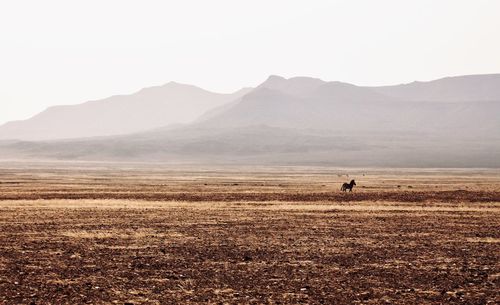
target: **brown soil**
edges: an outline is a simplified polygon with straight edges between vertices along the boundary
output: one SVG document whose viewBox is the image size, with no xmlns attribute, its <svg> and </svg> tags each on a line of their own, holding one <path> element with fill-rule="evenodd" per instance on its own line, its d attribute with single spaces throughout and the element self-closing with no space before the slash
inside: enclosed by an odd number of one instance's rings
<svg viewBox="0 0 500 305">
<path fill-rule="evenodd" d="M 499 175 L 485 173 L 435 174 L 395 173 L 359 174 L 358 185 L 352 194 L 339 193 L 337 185 L 348 177 L 330 177 L 320 172 L 304 177 L 306 172 L 284 170 L 274 173 L 197 172 L 186 174 L 179 172 L 164 172 L 153 175 L 135 171 L 120 172 L 108 170 L 92 171 L 25 170 L 7 168 L 0 177 L 0 293 L 0 304 L 188 304 L 193 303 L 232 304 L 295 304 L 299 303 L 322 304 L 430 304 L 498 304 L 500 300 L 500 225 Z"/>
<path fill-rule="evenodd" d="M 482 191 L 472 191 L 459 190 L 455 191 L 439 191 L 417 192 L 400 191 L 388 192 L 376 192 L 334 193 L 330 192 L 320 193 L 305 192 L 297 193 L 280 193 L 268 192 L 264 193 L 234 192 L 229 191 L 220 193 L 178 193 L 160 192 L 152 193 L 140 191 L 120 192 L 85 192 L 73 193 L 69 191 L 47 192 L 17 192 L 13 194 L 0 194 L 0 200 L 33 200 L 70 199 L 74 200 L 83 199 L 113 199 L 136 200 L 162 201 L 212 202 L 214 201 L 221 202 L 255 201 L 260 202 L 273 201 L 296 202 L 316 202 L 320 201 L 339 202 L 368 201 L 418 202 L 451 202 L 455 203 L 466 202 L 500 202 L 500 192 Z"/>
</svg>

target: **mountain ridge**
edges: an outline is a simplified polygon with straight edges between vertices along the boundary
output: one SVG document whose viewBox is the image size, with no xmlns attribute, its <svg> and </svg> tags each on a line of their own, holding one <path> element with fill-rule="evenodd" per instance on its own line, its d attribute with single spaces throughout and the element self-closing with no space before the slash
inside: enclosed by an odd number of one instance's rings
<svg viewBox="0 0 500 305">
<path fill-rule="evenodd" d="M 214 107 L 222 105 L 246 93 L 250 89 L 241 89 L 233 93 L 228 94 L 214 93 L 198 87 L 174 82 L 170 82 L 164 85 L 148 87 L 127 95 L 113 95 L 105 99 L 93 100 L 74 105 L 63 105 L 53 106 L 26 120 L 8 122 L 0 127 L 0 139 L 44 140 L 125 134 L 161 127 L 172 124 L 187 123 L 194 120 L 206 111 Z"/>
<path fill-rule="evenodd" d="M 500 101 L 500 74 L 477 74 L 473 75 L 450 76 L 428 81 L 415 81 L 410 83 L 397 85 L 370 87 L 379 92 L 391 95 L 406 100 L 420 101 L 424 100 L 429 101 L 442 101 L 453 102 L 476 101 Z"/>
<path fill-rule="evenodd" d="M 343 166 L 450 167 L 500 167 L 500 121 L 497 117 L 500 112 L 500 92 L 494 85 L 500 86 L 500 74 L 486 77 L 485 84 L 478 83 L 482 76 L 473 77 L 472 85 L 465 84 L 470 77 L 459 77 L 422 83 L 416 87 L 401 85 L 386 87 L 368 87 L 304 77 L 287 78 L 271 76 L 254 89 L 245 89 L 231 99 L 206 111 L 190 123 L 164 126 L 118 135 L 63 140 L 39 141 L 0 141 L 0 159 L 13 158 L 60 160 L 84 160 L 160 162 L 203 162 L 269 164 L 323 164 Z M 443 96 L 441 100 L 430 99 L 437 96 Z M 443 90 L 438 86 L 443 83 Z M 429 100 L 421 98 L 426 95 Z"/>
</svg>

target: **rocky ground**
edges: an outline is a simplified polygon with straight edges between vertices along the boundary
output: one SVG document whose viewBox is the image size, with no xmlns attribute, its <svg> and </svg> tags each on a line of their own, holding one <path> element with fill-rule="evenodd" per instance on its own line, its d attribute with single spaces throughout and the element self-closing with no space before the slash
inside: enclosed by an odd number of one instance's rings
<svg viewBox="0 0 500 305">
<path fill-rule="evenodd" d="M 69 170 L 3 168 L 0 177 L 0 304 L 187 304 L 191 303 L 310 304 L 429 304 L 498 304 L 500 300 L 500 176 L 495 172 L 355 172 L 334 174 L 326 171 L 283 169 L 275 171 L 172 171 L 88 169 Z M 339 183 L 354 177 L 358 183 L 353 194 L 340 194 Z"/>
</svg>

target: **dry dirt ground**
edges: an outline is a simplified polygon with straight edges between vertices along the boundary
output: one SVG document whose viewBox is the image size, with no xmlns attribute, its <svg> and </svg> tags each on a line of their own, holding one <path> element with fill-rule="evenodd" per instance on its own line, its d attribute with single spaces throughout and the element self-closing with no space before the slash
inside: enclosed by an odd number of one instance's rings
<svg viewBox="0 0 500 305">
<path fill-rule="evenodd" d="M 213 168 L 95 165 L 0 164 L 0 304 L 179 304 L 202 303 L 225 304 L 350 304 L 354 303 L 377 304 L 500 304 L 500 170 L 363 170 L 304 167 L 242 168 Z M 340 184 L 354 178 L 358 182 L 353 193 L 340 193 Z"/>
</svg>

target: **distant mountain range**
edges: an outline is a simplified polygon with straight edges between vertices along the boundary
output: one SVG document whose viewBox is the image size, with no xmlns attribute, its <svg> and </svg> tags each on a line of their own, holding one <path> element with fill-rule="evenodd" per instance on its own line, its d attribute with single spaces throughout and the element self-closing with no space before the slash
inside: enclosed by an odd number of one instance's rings
<svg viewBox="0 0 500 305">
<path fill-rule="evenodd" d="M 80 160 L 243 163 L 318 164 L 357 166 L 452 167 L 500 167 L 500 74 L 449 77 L 428 82 L 416 82 L 395 86 L 365 87 L 339 82 L 326 82 L 315 78 L 299 77 L 287 79 L 274 75 L 255 88 L 243 89 L 232 94 L 216 94 L 192 86 L 170 83 L 161 87 L 148 88 L 130 96 L 118 96 L 74 106 L 53 107 L 29 120 L 10 123 L 0 127 L 0 139 L 11 139 L 0 144 L 0 158 L 16 158 Z"/>
<path fill-rule="evenodd" d="M 194 86 L 171 82 L 162 86 L 152 87 L 143 89 L 136 93 L 129 95 L 118 95 L 95 101 L 91 101 L 76 105 L 54 106 L 27 120 L 10 122 L 0 126 L 0 139 L 44 140 L 115 135 L 131 133 L 172 125 L 189 123 L 210 109 L 223 105 L 242 96 L 251 90 L 249 87 L 230 94 L 222 94 L 210 92 Z"/>
<path fill-rule="evenodd" d="M 500 75 L 481 75 L 450 78 L 424 83 L 384 87 L 362 87 L 340 82 L 326 82 L 316 79 L 300 77 L 288 79 L 272 76 L 262 84 L 222 111 L 207 118 L 202 122 L 198 121 L 202 126 L 222 128 L 239 127 L 254 125 L 263 125 L 284 128 L 326 130 L 338 132 L 386 132 L 403 131 L 454 136 L 458 130 L 472 136 L 480 136 L 486 133 L 500 131 L 500 121 L 497 117 L 500 112 Z M 426 95 L 430 100 L 421 99 Z M 484 77 L 484 83 L 480 85 Z"/>
</svg>

